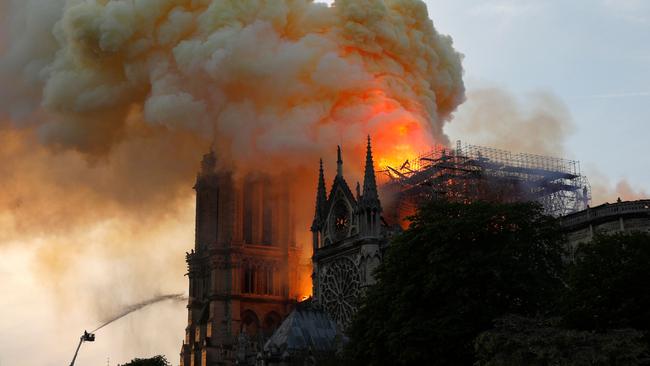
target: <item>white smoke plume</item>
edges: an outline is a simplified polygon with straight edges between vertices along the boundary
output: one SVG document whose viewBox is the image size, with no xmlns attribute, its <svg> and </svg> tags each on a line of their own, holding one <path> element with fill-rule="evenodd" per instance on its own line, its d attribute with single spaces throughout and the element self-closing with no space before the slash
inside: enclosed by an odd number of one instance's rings
<svg viewBox="0 0 650 366">
<path fill-rule="evenodd" d="M 442 128 L 465 97 L 460 54 L 453 49 L 451 38 L 437 33 L 421 0 L 340 0 L 331 6 L 299 0 L 0 0 L 0 235 L 0 290 L 13 295 L 0 302 L 0 311 L 11 316 L 0 317 L 0 364 L 57 365 L 67 362 L 81 330 L 130 304 L 138 303 L 158 294 L 186 291 L 184 254 L 192 245 L 193 223 L 192 183 L 202 153 L 213 145 L 222 163 L 243 170 L 271 170 L 281 166 L 294 176 L 302 202 L 310 202 L 299 215 L 309 220 L 318 157 L 328 158 L 336 144 L 343 144 L 347 168 L 361 163 L 366 134 L 372 134 L 377 158 L 406 156 L 434 143 L 448 142 Z M 82 350 L 78 363 L 104 364 L 108 355 L 114 363 L 163 352 L 175 363 L 187 315 L 181 305 L 159 304 L 102 328 L 95 344 Z M 57 341 L 41 344 L 38 354 L 30 351 L 35 333 Z M 148 332 L 166 324 L 167 332 Z M 297 228 L 306 232 L 308 224 L 299 222 Z M 60 345 L 70 341 L 70 352 Z"/>
<path fill-rule="evenodd" d="M 394 137 L 394 141 L 378 142 L 380 148 L 396 144 L 447 142 L 441 128 L 464 96 L 460 55 L 452 49 L 451 39 L 436 32 L 421 0 L 340 0 L 329 6 L 308 1 L 224 0 L 30 1 L 11 3 L 12 37 L 1 66 L 2 80 L 16 86 L 3 92 L 11 107 L 5 105 L 15 123 L 36 118 L 40 136 L 48 144 L 95 154 L 105 153 L 129 136 L 128 116 L 141 110 L 143 123 L 173 130 L 190 131 L 216 143 L 221 153 L 240 164 L 257 162 L 259 155 L 284 159 L 287 153 L 318 153 L 336 140 L 356 145 L 365 133 L 404 125 L 410 133 Z M 33 114 L 42 106 L 48 115 L 37 118 Z"/>
<path fill-rule="evenodd" d="M 628 179 L 623 178 L 613 181 L 596 168 L 590 166 L 588 169 L 591 184 L 593 200 L 592 201 L 592 206 L 596 206 L 605 203 L 613 203 L 620 199 L 624 201 L 632 201 L 642 199 L 648 199 L 650 191 L 649 192 L 641 187 L 637 187 L 630 183 Z"/>
<path fill-rule="evenodd" d="M 563 157 L 570 152 L 567 139 L 576 129 L 567 106 L 560 98 L 549 92 L 540 91 L 522 96 L 517 96 L 499 87 L 485 87 L 469 90 L 467 94 L 467 102 L 460 107 L 453 121 L 445 130 L 451 138 L 457 138 L 469 143 L 493 147 L 512 151 L 538 154 L 556 157 Z M 614 202 L 619 198 L 623 200 L 634 200 L 648 197 L 647 192 L 640 188 L 632 186 L 625 178 L 613 182 L 595 166 L 587 166 L 582 172 L 589 180 L 592 192 L 592 206 L 608 202 Z"/>
<path fill-rule="evenodd" d="M 498 87 L 486 87 L 470 90 L 467 94 L 467 102 L 460 109 L 446 131 L 452 136 L 469 143 L 482 145 L 514 151 L 561 157 L 567 152 L 567 139 L 574 130 L 574 126 L 569 110 L 563 101 L 551 93 L 541 91 L 518 97 Z"/>
</svg>

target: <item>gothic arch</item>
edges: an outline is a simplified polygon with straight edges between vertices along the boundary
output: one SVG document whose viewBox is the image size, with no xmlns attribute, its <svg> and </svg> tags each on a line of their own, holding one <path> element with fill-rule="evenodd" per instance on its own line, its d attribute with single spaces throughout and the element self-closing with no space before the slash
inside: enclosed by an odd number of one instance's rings
<svg viewBox="0 0 650 366">
<path fill-rule="evenodd" d="M 271 311 L 265 316 L 263 324 L 263 330 L 265 337 L 270 337 L 273 333 L 280 325 L 282 321 L 282 317 L 275 311 Z"/>
<path fill-rule="evenodd" d="M 366 246 L 362 248 L 357 260 L 360 270 L 360 274 L 362 282 L 366 285 L 374 284 L 375 282 L 374 273 L 381 263 L 381 255 L 378 247 L 374 246 Z"/>
<path fill-rule="evenodd" d="M 260 322 L 258 317 L 254 311 L 250 310 L 244 310 L 241 315 L 241 330 L 246 332 L 247 336 L 253 336 L 257 335 L 260 329 Z"/>
</svg>

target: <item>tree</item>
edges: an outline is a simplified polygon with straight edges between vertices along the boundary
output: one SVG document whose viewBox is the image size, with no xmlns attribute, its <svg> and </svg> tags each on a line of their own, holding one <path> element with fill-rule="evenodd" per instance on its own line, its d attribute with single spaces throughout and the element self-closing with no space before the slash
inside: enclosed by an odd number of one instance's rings
<svg viewBox="0 0 650 366">
<path fill-rule="evenodd" d="M 494 319 L 508 313 L 527 315 L 543 314 L 554 308 L 550 299 L 554 299 L 561 286 L 563 239 L 556 220 L 543 214 L 540 206 L 532 203 L 498 204 L 481 202 L 467 204 L 432 201 L 421 207 L 411 221 L 410 227 L 392 241 L 376 274 L 379 282 L 368 291 L 348 332 L 350 339 L 345 355 L 349 362 L 375 365 L 414 364 L 468 365 L 473 363 L 473 340 L 481 332 L 490 328 Z"/>
<path fill-rule="evenodd" d="M 480 334 L 476 339 L 475 348 L 477 359 L 476 366 L 517 366 L 521 365 L 538 366 L 556 365 L 561 366 L 607 366 L 612 365 L 625 366 L 648 365 L 649 362 L 647 348 L 642 340 L 643 333 L 632 329 L 612 330 L 605 332 L 582 331 L 560 328 L 560 319 L 533 319 L 510 315 L 499 319 L 495 323 L 495 328 Z"/>
<path fill-rule="evenodd" d="M 166 360 L 165 356 L 159 355 L 151 358 L 143 359 L 137 358 L 121 366 L 170 366 L 170 363 Z"/>
<path fill-rule="evenodd" d="M 569 264 L 566 286 L 562 294 L 562 321 L 553 324 L 543 321 L 510 316 L 497 320 L 495 329 L 484 332 L 476 339 L 477 364 L 482 366 L 537 365 L 648 365 L 648 332 L 650 324 L 650 235 L 644 233 L 599 235 L 591 242 L 583 244 L 577 249 L 576 262 Z"/>
<path fill-rule="evenodd" d="M 599 235 L 591 242 L 578 247 L 575 263 L 568 270 L 568 290 L 565 299 L 566 325 L 580 329 L 601 330 L 619 328 L 633 328 L 645 331 L 650 331 L 650 234 L 638 232 L 630 234 Z"/>
</svg>

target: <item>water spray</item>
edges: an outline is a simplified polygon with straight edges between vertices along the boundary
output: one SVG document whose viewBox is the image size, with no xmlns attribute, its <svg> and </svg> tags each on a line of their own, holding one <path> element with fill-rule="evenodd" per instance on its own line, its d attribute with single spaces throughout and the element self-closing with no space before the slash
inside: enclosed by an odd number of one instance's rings
<svg viewBox="0 0 650 366">
<path fill-rule="evenodd" d="M 171 294 L 169 295 L 165 295 L 159 296 L 143 302 L 138 303 L 128 306 L 121 312 L 110 318 L 97 328 L 92 331 L 93 333 L 114 322 L 124 317 L 129 314 L 148 306 L 160 302 L 167 300 L 173 300 L 182 301 L 188 299 L 182 294 Z"/>
<path fill-rule="evenodd" d="M 155 297 L 149 300 L 128 306 L 121 312 L 105 321 L 104 323 L 89 333 L 86 330 L 81 337 L 73 358 L 69 366 L 74 366 L 77 356 L 81 346 L 84 342 L 95 342 L 95 332 L 116 321 L 126 316 L 127 315 L 153 304 L 167 300 L 183 301 L 188 299 L 182 294 L 172 294 L 168 295 L 164 295 Z"/>
</svg>

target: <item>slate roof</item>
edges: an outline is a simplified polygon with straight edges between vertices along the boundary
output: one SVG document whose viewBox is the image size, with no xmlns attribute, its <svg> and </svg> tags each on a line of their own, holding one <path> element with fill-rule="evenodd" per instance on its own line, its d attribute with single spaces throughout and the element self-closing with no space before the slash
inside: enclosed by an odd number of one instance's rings
<svg viewBox="0 0 650 366">
<path fill-rule="evenodd" d="M 300 353 L 310 350 L 316 352 L 327 352 L 335 350 L 335 340 L 338 333 L 335 322 L 327 316 L 325 312 L 308 304 L 299 304 L 287 317 L 273 335 L 266 343 L 263 350 L 274 354 L 295 353 Z"/>
</svg>

